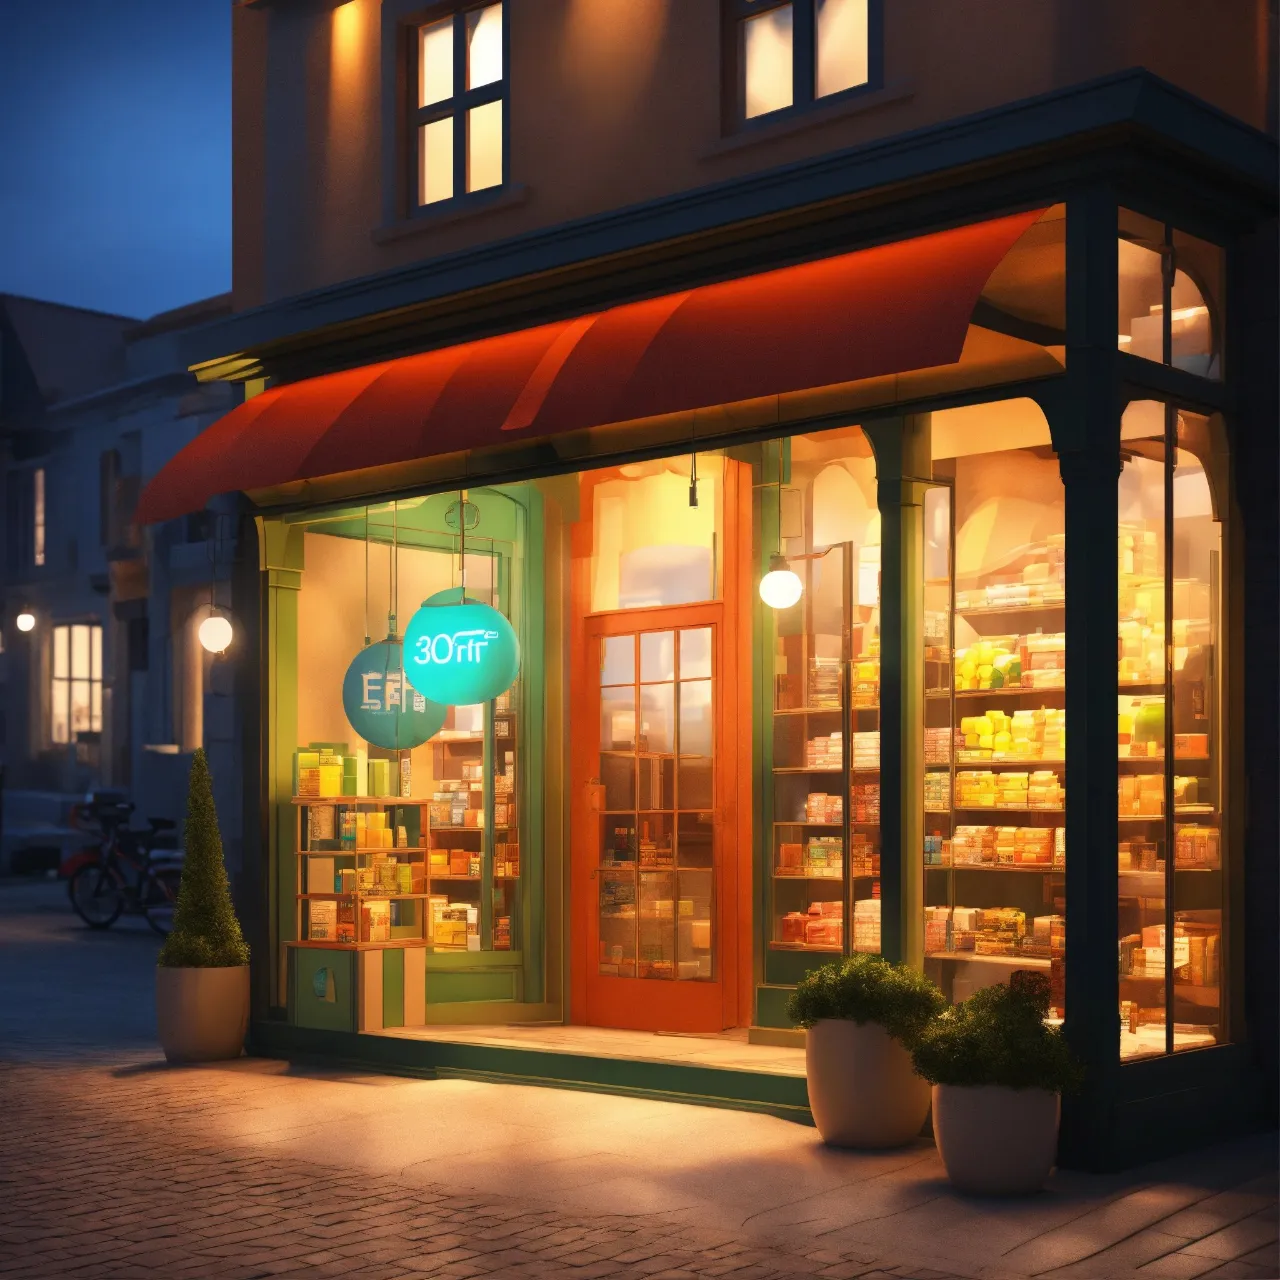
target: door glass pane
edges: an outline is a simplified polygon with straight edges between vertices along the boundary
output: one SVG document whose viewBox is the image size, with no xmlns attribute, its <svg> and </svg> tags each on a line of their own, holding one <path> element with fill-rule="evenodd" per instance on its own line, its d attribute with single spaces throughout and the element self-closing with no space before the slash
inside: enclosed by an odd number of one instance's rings
<svg viewBox="0 0 1280 1280">
<path fill-rule="evenodd" d="M 669 810 L 675 808 L 675 761 L 671 755 L 659 756 L 641 756 L 638 761 L 639 785 L 637 804 L 639 808 L 650 810 Z"/>
<path fill-rule="evenodd" d="M 599 914 L 599 973 L 634 978 L 636 971 L 636 932 L 637 924 L 635 871 L 631 870 L 602 870 L 598 876 L 600 887 Z"/>
<path fill-rule="evenodd" d="M 502 145 L 503 103 L 499 100 L 467 111 L 467 190 L 471 192 L 501 185 L 503 178 L 503 152 Z"/>
<path fill-rule="evenodd" d="M 90 681 L 73 680 L 71 684 L 71 725 L 73 733 L 77 733 L 90 730 L 92 721 L 90 694 Z"/>
<path fill-rule="evenodd" d="M 89 727 L 92 731 L 99 732 L 102 728 L 102 684 L 96 681 L 90 684 L 90 722 Z"/>
<path fill-rule="evenodd" d="M 744 91 L 744 114 L 747 119 L 790 106 L 793 101 L 793 7 L 788 2 L 742 22 Z"/>
<path fill-rule="evenodd" d="M 419 28 L 419 106 L 426 107 L 453 97 L 454 21 L 453 16 Z"/>
<path fill-rule="evenodd" d="M 711 657 L 711 628 L 684 629 L 680 633 L 680 678 L 685 679 L 710 678 L 712 674 Z"/>
<path fill-rule="evenodd" d="M 678 861 L 682 868 L 711 868 L 713 864 L 713 814 L 709 811 L 681 812 L 678 817 Z"/>
<path fill-rule="evenodd" d="M 640 637 L 640 654 L 641 682 L 673 681 L 675 677 L 674 633 L 670 631 L 642 633 Z"/>
<path fill-rule="evenodd" d="M 673 872 L 648 872 L 640 871 L 639 934 L 637 965 L 637 976 L 641 978 L 670 979 L 675 978 L 675 919 L 674 876 Z"/>
<path fill-rule="evenodd" d="M 659 756 L 670 756 L 674 750 L 674 685 L 660 685 L 640 686 L 640 715 L 639 752 Z"/>
<path fill-rule="evenodd" d="M 601 749 L 608 751 L 634 751 L 636 743 L 636 719 L 634 686 L 604 689 L 601 694 Z"/>
<path fill-rule="evenodd" d="M 635 681 L 635 635 L 630 635 L 603 637 L 602 642 L 601 684 L 605 686 L 626 684 L 631 686 Z"/>
<path fill-rule="evenodd" d="M 606 812 L 623 812 L 636 809 L 636 761 L 634 755 L 627 753 L 601 755 L 600 766 L 600 779 L 604 789 L 603 807 Z"/>
<path fill-rule="evenodd" d="M 634 814 L 602 814 L 601 825 L 601 865 L 607 867 L 624 866 L 634 866 L 637 860 L 637 826 Z"/>
<path fill-rule="evenodd" d="M 102 680 L 102 628 L 96 625 L 90 629 L 90 646 L 91 650 L 90 675 L 93 680 Z"/>
<path fill-rule="evenodd" d="M 1127 407 L 1122 424 L 1122 447 L 1125 459 L 1118 489 L 1119 674 L 1118 749 L 1120 1057 L 1126 1061 L 1166 1052 L 1166 852 L 1165 595 L 1166 459 L 1164 405 L 1154 402 L 1136 402 Z"/>
<path fill-rule="evenodd" d="M 713 976 L 713 956 L 712 945 L 713 921 L 712 875 L 710 869 L 691 871 L 682 869 L 678 874 L 677 929 L 677 978 L 684 980 L 710 980 Z"/>
<path fill-rule="evenodd" d="M 674 865 L 674 839 L 672 815 L 668 812 L 656 811 L 641 811 L 638 815 L 638 860 L 641 870 L 666 869 Z"/>
<path fill-rule="evenodd" d="M 54 627 L 53 636 L 53 678 L 64 679 L 70 677 L 69 656 L 69 636 L 70 628 L 64 626 Z"/>
<path fill-rule="evenodd" d="M 54 679 L 52 683 L 52 701 L 51 732 L 52 742 L 63 744 L 70 742 L 70 712 L 69 708 L 70 686 L 68 680 Z"/>
<path fill-rule="evenodd" d="M 712 682 L 708 680 L 681 681 L 680 687 L 680 750 L 677 783 L 678 804 L 681 810 L 711 808 L 713 801 L 712 757 L 714 736 L 712 694 Z"/>
<path fill-rule="evenodd" d="M 1203 459 L 1211 458 L 1209 420 L 1185 411 L 1177 415 L 1177 447 L 1173 471 L 1172 618 L 1173 767 L 1174 1049 L 1192 1048 L 1225 1040 L 1222 1024 L 1223 926 L 1222 798 L 1223 766 L 1219 708 L 1220 598 L 1222 571 L 1222 538 Z"/>
<path fill-rule="evenodd" d="M 868 79 L 868 0 L 816 0 L 816 96 L 821 97 L 865 84 Z"/>
</svg>

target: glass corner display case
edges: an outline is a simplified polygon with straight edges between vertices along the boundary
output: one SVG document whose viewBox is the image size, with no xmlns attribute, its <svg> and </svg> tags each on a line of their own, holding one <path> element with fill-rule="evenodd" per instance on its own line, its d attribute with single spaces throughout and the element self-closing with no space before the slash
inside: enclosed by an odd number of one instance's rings
<svg viewBox="0 0 1280 1280">
<path fill-rule="evenodd" d="M 789 443 L 795 537 L 783 538 L 790 568 L 800 576 L 804 589 L 798 604 L 775 612 L 771 717 L 772 762 L 771 822 L 768 832 L 770 904 L 768 946 L 772 951 L 842 954 L 880 951 L 880 777 L 879 518 L 875 507 L 874 470 L 862 432 L 854 428 L 817 437 L 794 437 Z"/>
<path fill-rule="evenodd" d="M 925 491 L 924 590 L 925 721 L 924 732 L 924 934 L 926 971 L 955 1002 L 1008 976 L 1016 969 L 1042 969 L 1051 980 L 1053 1017 L 1062 1018 L 1065 992 L 1065 650 L 1064 497 L 1046 427 L 1043 445 L 934 458 L 934 486 Z"/>
<path fill-rule="evenodd" d="M 1123 416 L 1118 538 L 1119 652 L 1117 728 L 1120 1027 L 1120 1058 L 1130 1060 L 1219 1043 L 1223 1038 L 1224 940 L 1224 838 L 1220 636 L 1222 536 L 1211 484 L 1213 421 L 1154 402 L 1134 402 Z"/>
</svg>

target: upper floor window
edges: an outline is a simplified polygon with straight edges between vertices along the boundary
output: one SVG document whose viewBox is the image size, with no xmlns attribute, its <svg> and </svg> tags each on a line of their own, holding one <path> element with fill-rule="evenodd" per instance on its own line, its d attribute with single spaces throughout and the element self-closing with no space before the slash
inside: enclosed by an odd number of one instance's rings
<svg viewBox="0 0 1280 1280">
<path fill-rule="evenodd" d="M 735 65 L 736 117 L 749 121 L 792 108 L 803 107 L 845 92 L 870 86 L 875 80 L 874 54 L 878 48 L 879 0 L 728 0 L 729 34 Z"/>
<path fill-rule="evenodd" d="M 16 469 L 8 472 L 4 502 L 8 569 L 13 574 L 21 576 L 32 568 L 44 566 L 46 562 L 46 509 L 45 472 L 43 468 L 29 469 Z"/>
<path fill-rule="evenodd" d="M 46 519 L 45 472 L 43 468 L 37 468 L 33 473 L 33 518 L 32 522 L 33 562 L 35 566 L 44 566 L 46 558 Z"/>
<path fill-rule="evenodd" d="M 444 17 L 418 25 L 413 42 L 414 54 L 416 203 L 422 207 L 461 195 L 503 185 L 505 174 L 505 133 L 506 65 L 503 4 L 499 2 L 461 7 Z"/>
</svg>

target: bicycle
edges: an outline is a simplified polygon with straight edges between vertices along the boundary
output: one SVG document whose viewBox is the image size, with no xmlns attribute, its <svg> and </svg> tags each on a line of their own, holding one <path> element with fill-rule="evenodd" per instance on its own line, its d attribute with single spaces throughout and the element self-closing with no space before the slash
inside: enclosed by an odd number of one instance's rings
<svg viewBox="0 0 1280 1280">
<path fill-rule="evenodd" d="M 112 802 L 93 809 L 103 833 L 98 857 L 78 868 L 68 880 L 68 893 L 73 909 L 90 928 L 108 929 L 126 909 L 132 914 L 141 914 L 156 933 L 166 937 L 171 930 L 180 882 L 182 855 L 181 850 L 162 850 L 157 857 L 156 845 L 177 825 L 168 819 L 149 818 L 147 831 L 130 830 L 125 824 L 135 807 L 131 802 Z"/>
</svg>

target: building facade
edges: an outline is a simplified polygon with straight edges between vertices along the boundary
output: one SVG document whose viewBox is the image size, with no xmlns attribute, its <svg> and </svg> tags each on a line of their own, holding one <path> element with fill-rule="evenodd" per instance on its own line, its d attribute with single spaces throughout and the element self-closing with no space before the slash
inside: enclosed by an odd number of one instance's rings
<svg viewBox="0 0 1280 1280">
<path fill-rule="evenodd" d="M 143 531 L 132 520 L 141 487 L 172 455 L 235 402 L 230 387 L 200 386 L 181 361 L 175 339 L 184 326 L 228 312 L 230 299 L 216 298 L 141 322 L 20 298 L 2 299 L 5 350 L 4 463 L 5 521 L 3 755 L 11 815 L 1 866 L 21 870 L 56 864 L 58 846 L 44 828 L 61 828 L 68 800 L 98 786 L 122 788 L 132 796 L 140 814 L 180 819 L 185 805 L 185 770 L 195 746 L 240 755 L 229 676 L 198 645 L 195 631 L 208 610 L 212 590 L 229 595 L 232 526 L 224 516 L 222 542 L 213 513 Z M 219 798 L 238 821 L 234 791 Z M 238 840 L 228 850 L 232 868 L 237 864 Z"/>
<path fill-rule="evenodd" d="M 690 1068 L 641 1049 L 592 1054 L 523 1051 L 491 1030 L 519 1022 L 797 1042 L 784 1005 L 800 976 L 835 956 L 867 950 L 923 967 L 954 1000 L 1022 968 L 1041 970 L 1089 1081 L 1065 1112 L 1062 1159 L 1101 1168 L 1260 1121 L 1275 1074 L 1276 799 L 1245 778 L 1277 766 L 1274 16 L 1265 4 L 965 6 L 868 0 L 270 4 L 235 10 L 234 312 L 191 333 L 186 352 L 202 383 L 243 383 L 246 400 L 163 468 L 141 498 L 139 521 L 174 520 L 243 492 L 234 600 L 245 701 L 244 847 L 255 941 L 255 1043 L 265 1049 L 718 1098 L 799 1116 L 804 1082 L 776 1072 Z"/>
</svg>

